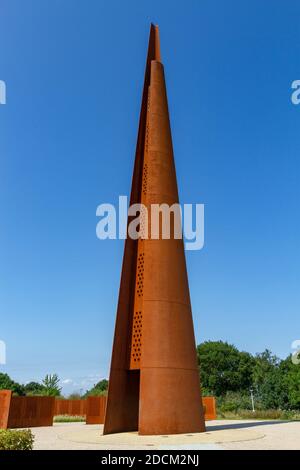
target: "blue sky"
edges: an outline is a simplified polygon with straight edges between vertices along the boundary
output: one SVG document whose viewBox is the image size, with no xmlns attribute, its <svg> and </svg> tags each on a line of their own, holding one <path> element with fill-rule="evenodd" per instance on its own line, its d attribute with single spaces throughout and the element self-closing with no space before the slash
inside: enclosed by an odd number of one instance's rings
<svg viewBox="0 0 300 470">
<path fill-rule="evenodd" d="M 291 82 L 300 78 L 300 3 L 295 0 L 243 0 L 128 1 L 78 0 L 0 0 L 0 80 L 6 80 L 8 104 L 0 106 L 0 338 L 7 343 L 7 365 L 0 368 L 19 381 L 40 380 L 46 373 L 57 372 L 65 384 L 65 391 L 85 389 L 108 374 L 124 241 L 101 241 L 96 238 L 96 207 L 103 202 L 117 202 L 119 195 L 129 194 L 150 21 L 160 25 L 162 58 L 165 66 L 173 139 L 181 203 L 205 203 L 205 248 L 200 251 L 186 252 L 197 343 L 204 340 L 227 340 L 241 349 L 255 353 L 268 348 L 283 358 L 289 354 L 291 342 L 300 337 L 299 326 L 300 291 L 299 204 L 300 107 L 291 103 Z"/>
</svg>

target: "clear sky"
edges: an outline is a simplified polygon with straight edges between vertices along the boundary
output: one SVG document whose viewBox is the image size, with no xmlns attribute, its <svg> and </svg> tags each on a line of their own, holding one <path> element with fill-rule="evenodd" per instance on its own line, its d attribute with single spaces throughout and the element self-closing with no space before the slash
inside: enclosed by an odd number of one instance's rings
<svg viewBox="0 0 300 470">
<path fill-rule="evenodd" d="M 162 59 L 165 66 L 173 139 L 181 203 L 205 203 L 205 246 L 203 250 L 186 252 L 197 343 L 206 340 L 227 340 L 241 349 L 256 353 L 268 348 L 281 357 L 289 355 L 291 342 L 299 338 L 300 278 L 299 222 L 300 107 L 291 103 L 291 82 L 300 78 L 300 5 L 298 0 L 184 0 L 108 0 L 0 0 L 0 80 L 6 80 L 8 104 L 0 106 L 0 338 L 7 343 L 7 365 L 0 368 L 18 381 L 39 380 L 47 373 L 57 372 L 65 384 L 65 391 L 85 389 L 108 375 L 124 241 L 101 241 L 96 238 L 96 207 L 103 202 L 116 203 L 119 195 L 129 194 L 134 155 L 149 27 L 151 21 L 160 25 Z"/>
</svg>

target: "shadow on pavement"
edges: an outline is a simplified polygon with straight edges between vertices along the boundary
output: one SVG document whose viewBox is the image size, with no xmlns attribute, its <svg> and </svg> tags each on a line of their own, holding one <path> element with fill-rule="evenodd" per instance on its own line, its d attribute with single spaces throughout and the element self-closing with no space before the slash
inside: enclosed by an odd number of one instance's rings
<svg viewBox="0 0 300 470">
<path fill-rule="evenodd" d="M 252 427 L 269 425 L 282 424 L 290 423 L 293 421 L 291 420 L 285 420 L 287 421 L 279 420 L 275 420 L 269 421 L 265 420 L 263 421 L 259 421 L 243 423 L 226 424 L 218 426 L 211 425 L 206 425 L 206 428 L 207 432 L 212 431 L 230 429 L 235 429 L 248 428 Z"/>
</svg>

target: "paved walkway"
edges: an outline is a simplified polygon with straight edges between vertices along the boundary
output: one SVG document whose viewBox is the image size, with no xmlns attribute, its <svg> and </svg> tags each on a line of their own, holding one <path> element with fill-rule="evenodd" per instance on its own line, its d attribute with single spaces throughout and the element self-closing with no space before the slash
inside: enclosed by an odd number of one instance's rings
<svg viewBox="0 0 300 470">
<path fill-rule="evenodd" d="M 284 421 L 234 420 L 219 420 L 207 422 L 207 432 L 203 433 L 162 436 L 140 436 L 136 433 L 123 433 L 102 436 L 102 425 L 87 425 L 83 423 L 56 423 L 51 427 L 32 428 L 35 438 L 35 449 L 86 450 L 102 450 L 107 449 L 111 450 L 144 449 L 150 450 L 161 449 L 234 449 L 295 449 L 300 450 L 300 422 Z"/>
</svg>

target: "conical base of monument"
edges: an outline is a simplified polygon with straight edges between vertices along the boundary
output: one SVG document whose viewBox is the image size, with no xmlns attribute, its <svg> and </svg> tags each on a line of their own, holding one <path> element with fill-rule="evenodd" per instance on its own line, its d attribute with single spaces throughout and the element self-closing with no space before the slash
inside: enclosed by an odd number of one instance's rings
<svg viewBox="0 0 300 470">
<path fill-rule="evenodd" d="M 179 382 L 178 375 L 178 370 L 149 369 L 148 371 L 143 370 L 141 380 L 140 416 L 139 418 L 138 433 L 141 435 L 161 435 L 205 432 L 205 427 L 204 418 L 202 413 L 201 400 L 199 389 L 199 376 L 197 372 L 185 370 L 181 372 Z M 143 403 L 146 404 L 144 408 Z"/>
<path fill-rule="evenodd" d="M 111 387 L 112 397 L 116 399 L 114 408 L 113 398 L 109 403 L 110 407 L 106 416 L 103 434 L 107 434 L 137 431 L 139 435 L 163 435 L 197 433 L 206 432 L 199 382 L 199 370 L 186 370 L 155 368 L 149 368 L 123 374 L 120 372 L 118 383 L 114 382 Z M 113 374 L 115 379 L 117 374 Z"/>
</svg>

